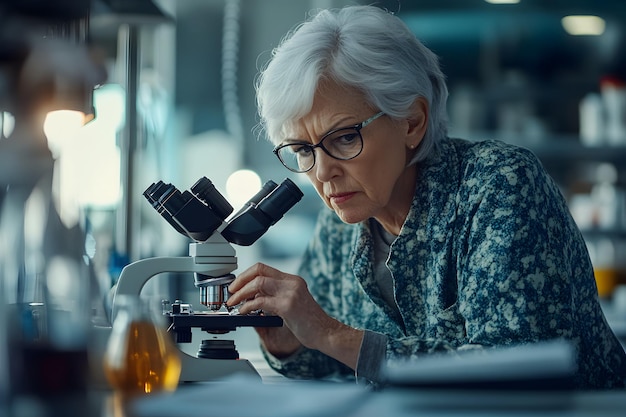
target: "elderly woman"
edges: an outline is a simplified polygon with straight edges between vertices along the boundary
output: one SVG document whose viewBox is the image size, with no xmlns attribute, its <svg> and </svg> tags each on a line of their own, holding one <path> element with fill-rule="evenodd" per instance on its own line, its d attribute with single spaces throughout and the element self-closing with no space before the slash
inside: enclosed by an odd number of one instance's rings
<svg viewBox="0 0 626 417">
<path fill-rule="evenodd" d="M 575 382 L 578 387 L 615 387 L 625 385 L 626 355 L 606 322 L 598 301 L 592 266 L 584 242 L 555 183 L 530 151 L 493 141 L 471 142 L 447 137 L 446 120 L 447 88 L 435 54 L 422 45 L 398 17 L 372 6 L 352 6 L 337 10 L 324 10 L 290 34 L 277 49 L 258 80 L 258 103 L 263 126 L 275 145 L 274 153 L 288 170 L 305 174 L 328 207 L 320 213 L 315 232 L 296 276 L 259 263 L 242 272 L 230 286 L 230 305 L 240 304 L 242 314 L 261 309 L 283 317 L 283 328 L 257 329 L 265 356 L 273 368 L 289 377 L 312 378 L 345 375 L 380 383 L 381 369 L 388 360 L 421 356 L 435 352 L 516 345 L 563 338 L 575 346 L 579 365 Z"/>
</svg>

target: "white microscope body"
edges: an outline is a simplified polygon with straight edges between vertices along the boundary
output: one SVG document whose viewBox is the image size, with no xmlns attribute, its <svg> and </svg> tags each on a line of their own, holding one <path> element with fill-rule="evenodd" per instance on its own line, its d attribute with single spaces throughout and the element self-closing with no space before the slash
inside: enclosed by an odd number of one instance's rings
<svg viewBox="0 0 626 417">
<path fill-rule="evenodd" d="M 227 287 L 234 278 L 233 272 L 237 267 L 236 252 L 230 242 L 246 246 L 254 242 L 289 209 L 302 198 L 302 193 L 288 178 L 279 186 L 270 181 L 236 214 L 227 222 L 223 220 L 232 212 L 232 208 L 206 178 L 202 178 L 192 188 L 192 193 L 179 191 L 171 185 L 160 182 L 149 187 L 144 194 L 158 212 L 179 232 L 196 240 L 189 244 L 189 256 L 148 258 L 134 262 L 124 267 L 118 280 L 112 304 L 112 318 L 116 314 L 118 306 L 116 299 L 123 295 L 138 296 L 146 282 L 158 274 L 172 272 L 193 272 L 195 276 L 195 286 L 199 288 L 201 303 L 208 307 L 209 311 L 192 312 L 176 310 L 177 303 L 168 315 L 171 322 L 170 330 L 178 343 L 191 342 L 191 327 L 199 328 L 210 333 L 223 334 L 242 326 L 263 327 L 283 326 L 281 317 L 259 314 L 241 315 L 233 311 L 228 311 L 225 306 L 228 296 Z M 240 359 L 233 344 L 223 343 L 233 341 L 204 340 L 198 356 L 192 356 L 179 349 L 182 365 L 180 382 L 192 382 L 217 380 L 236 373 L 242 373 L 259 376 L 256 370 L 248 360 Z M 213 345 L 218 342 L 217 350 Z"/>
</svg>

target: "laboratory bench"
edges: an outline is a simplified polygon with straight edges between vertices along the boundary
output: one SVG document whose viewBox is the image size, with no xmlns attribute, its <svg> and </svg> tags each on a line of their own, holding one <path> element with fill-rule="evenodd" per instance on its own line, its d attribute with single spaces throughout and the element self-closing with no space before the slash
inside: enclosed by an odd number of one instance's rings
<svg viewBox="0 0 626 417">
<path fill-rule="evenodd" d="M 258 338 L 253 329 L 244 328 L 230 334 L 240 349 L 241 357 L 249 360 L 258 373 L 258 377 L 235 375 L 216 382 L 181 383 L 174 393 L 148 395 L 129 401 L 121 401 L 105 383 L 102 374 L 98 375 L 89 391 L 88 400 L 71 405 L 70 401 L 55 401 L 52 413 L 40 410 L 41 404 L 23 399 L 9 417 L 57 417 L 61 408 L 63 417 L 164 417 L 193 416 L 282 417 L 319 417 L 430 416 L 516 416 L 526 415 L 558 417 L 573 416 L 626 416 L 626 390 L 580 391 L 550 387 L 538 389 L 513 389 L 502 386 L 488 388 L 440 388 L 412 386 L 401 382 L 376 390 L 363 384 L 325 381 L 304 381 L 287 379 L 270 368 L 259 349 Z M 617 299 L 603 304 L 607 318 L 622 343 L 626 345 L 626 315 L 622 305 L 616 305 Z M 530 363 L 537 363 L 536 358 L 553 356 L 549 363 L 556 363 L 561 356 L 559 350 L 544 351 L 530 359 Z M 504 361 L 508 369 L 514 369 L 516 360 Z M 623 302 L 626 295 L 624 290 L 618 299 Z M 0 417 L 4 415 L 0 408 Z"/>
<path fill-rule="evenodd" d="M 43 404 L 48 409 L 42 409 L 40 404 L 23 399 L 9 417 L 87 417 L 177 417 L 182 416 L 291 417 L 368 417 L 391 416 L 395 417 L 422 416 L 518 416 L 526 415 L 558 417 L 573 416 L 625 417 L 626 409 L 626 390 L 573 390 L 556 385 L 542 384 L 540 388 L 513 388 L 506 384 L 492 384 L 486 388 L 474 388 L 480 385 L 465 384 L 462 388 L 452 387 L 413 386 L 396 377 L 394 384 L 377 389 L 364 384 L 330 381 L 308 381 L 287 379 L 269 368 L 261 356 L 250 353 L 249 359 L 254 365 L 260 376 L 235 375 L 211 382 L 180 383 L 175 392 L 150 394 L 124 401 L 107 386 L 100 384 L 92 386 L 89 391 L 88 400 L 71 398 L 66 401 L 55 400 L 53 404 Z"/>
<path fill-rule="evenodd" d="M 180 387 L 174 394 L 155 394 L 126 404 L 116 403 L 110 392 L 104 395 L 97 406 L 100 417 L 177 417 L 187 415 L 199 416 L 276 417 L 322 417 L 439 416 L 514 416 L 526 415 L 558 417 L 564 416 L 623 417 L 626 410 L 626 391 L 536 392 L 413 389 L 409 388 L 389 388 L 378 391 L 373 391 L 363 386 L 349 383 L 298 381 L 281 381 L 259 382 L 233 378 L 223 382 L 197 383 Z"/>
</svg>

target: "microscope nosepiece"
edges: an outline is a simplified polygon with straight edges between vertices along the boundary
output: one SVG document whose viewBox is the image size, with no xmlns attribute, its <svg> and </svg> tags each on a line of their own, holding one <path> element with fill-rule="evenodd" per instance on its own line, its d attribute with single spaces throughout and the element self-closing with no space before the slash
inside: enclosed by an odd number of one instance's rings
<svg viewBox="0 0 626 417">
<path fill-rule="evenodd" d="M 200 291 L 200 302 L 212 311 L 217 311 L 221 309 L 229 299 L 230 295 L 228 288 L 229 284 L 235 279 L 235 274 L 230 274 L 220 277 L 211 277 L 196 273 L 196 280 L 195 285 Z"/>
</svg>

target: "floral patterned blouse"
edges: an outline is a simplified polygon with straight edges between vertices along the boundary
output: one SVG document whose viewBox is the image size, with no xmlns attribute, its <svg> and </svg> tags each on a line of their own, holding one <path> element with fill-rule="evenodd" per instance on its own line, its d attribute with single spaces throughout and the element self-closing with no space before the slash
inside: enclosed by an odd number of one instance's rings
<svg viewBox="0 0 626 417">
<path fill-rule="evenodd" d="M 331 210 L 325 209 L 320 213 L 315 233 L 304 256 L 299 273 L 307 280 L 311 293 L 328 314 L 348 325 L 386 336 L 386 359 L 415 358 L 434 352 L 453 351 L 469 346 L 495 347 L 566 338 L 576 347 L 578 363 L 575 385 L 582 388 L 623 387 L 626 376 L 626 354 L 607 324 L 599 304 L 592 267 L 583 237 L 569 213 L 565 200 L 536 157 L 528 150 L 495 141 L 473 142 L 450 138 L 442 143 L 437 154 L 419 164 L 415 193 L 410 211 L 399 235 L 391 245 L 387 266 L 391 273 L 396 303 L 401 315 L 384 301 L 374 275 L 374 242 L 369 222 L 353 225 L 343 223 Z M 281 361 L 264 352 L 269 364 L 280 373 L 294 378 L 321 378 L 339 374 L 354 378 L 354 371 L 318 351 L 302 349 Z"/>
</svg>

